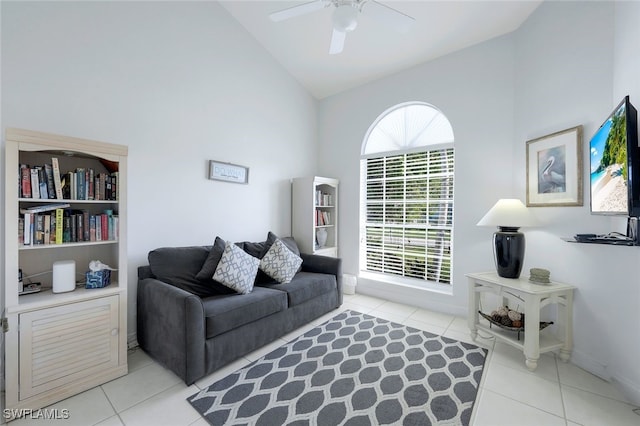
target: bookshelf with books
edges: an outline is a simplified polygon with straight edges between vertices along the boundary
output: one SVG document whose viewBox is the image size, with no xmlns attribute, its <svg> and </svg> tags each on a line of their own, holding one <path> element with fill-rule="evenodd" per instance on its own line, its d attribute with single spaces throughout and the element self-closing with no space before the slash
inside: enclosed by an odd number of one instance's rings
<svg viewBox="0 0 640 426">
<path fill-rule="evenodd" d="M 303 252 L 335 257 L 338 257 L 338 194 L 339 180 L 330 178 L 314 176 L 292 179 L 292 234 Z"/>
<path fill-rule="evenodd" d="M 5 181 L 5 262 L 4 310 L 6 375 L 6 409 L 41 408 L 127 373 L 127 295 L 126 190 L 127 146 L 25 130 L 8 128 L 6 132 Z M 85 288 L 85 275 L 92 260 L 99 260 L 112 268 L 110 285 L 100 288 Z M 71 291 L 53 291 L 54 264 L 75 261 L 75 282 L 71 284 Z"/>
</svg>

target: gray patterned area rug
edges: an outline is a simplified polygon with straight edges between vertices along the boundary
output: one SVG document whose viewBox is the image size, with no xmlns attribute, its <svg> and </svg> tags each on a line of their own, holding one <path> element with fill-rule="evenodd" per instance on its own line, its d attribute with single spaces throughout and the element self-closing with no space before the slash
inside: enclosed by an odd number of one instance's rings
<svg viewBox="0 0 640 426">
<path fill-rule="evenodd" d="M 327 426 L 332 425 L 358 426 L 363 425 L 468 425 L 482 374 L 487 353 L 486 349 L 353 311 L 345 311 L 294 340 L 188 398 L 188 402 L 212 425 L 288 425 L 292 426 L 313 425 Z"/>
</svg>

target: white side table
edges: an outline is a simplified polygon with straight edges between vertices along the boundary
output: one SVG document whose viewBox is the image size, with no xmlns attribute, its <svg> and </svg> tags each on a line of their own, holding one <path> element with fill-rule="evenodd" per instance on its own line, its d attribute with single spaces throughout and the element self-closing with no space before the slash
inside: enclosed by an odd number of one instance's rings
<svg viewBox="0 0 640 426">
<path fill-rule="evenodd" d="M 475 340 L 480 329 L 493 336 L 497 340 L 523 350 L 526 359 L 525 364 L 530 371 L 535 371 L 540 354 L 559 349 L 560 359 L 565 362 L 569 360 L 572 347 L 572 307 L 574 286 L 555 282 L 548 284 L 536 284 L 525 278 L 513 279 L 499 277 L 495 272 L 465 274 L 468 278 L 469 303 L 468 320 L 471 336 Z M 523 302 L 525 319 L 523 341 L 518 340 L 516 332 L 495 327 L 491 327 L 485 323 L 481 323 L 479 313 L 481 296 L 484 292 L 494 294 L 503 297 L 503 304 L 508 304 L 507 300 L 510 296 L 519 299 Z M 554 336 L 549 329 L 541 332 L 539 328 L 540 316 L 540 309 L 550 304 L 558 304 L 558 335 Z"/>
</svg>

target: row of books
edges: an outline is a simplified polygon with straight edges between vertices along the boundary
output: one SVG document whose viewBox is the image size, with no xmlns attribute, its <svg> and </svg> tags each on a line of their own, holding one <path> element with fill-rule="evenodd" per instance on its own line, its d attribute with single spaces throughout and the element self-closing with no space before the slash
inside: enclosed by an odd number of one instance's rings
<svg viewBox="0 0 640 426">
<path fill-rule="evenodd" d="M 90 214 L 87 210 L 66 209 L 58 208 L 54 210 L 35 213 L 25 212 L 18 219 L 18 244 L 23 245 L 33 245 L 60 244 L 76 242 L 111 241 L 117 240 L 119 232 L 119 218 L 110 211 L 99 214 Z"/>
<path fill-rule="evenodd" d="M 332 194 L 322 192 L 321 190 L 316 190 L 315 199 L 316 206 L 332 206 L 334 205 L 333 196 Z"/>
<path fill-rule="evenodd" d="M 106 173 L 96 173 L 93 168 L 81 168 L 61 174 L 57 157 L 52 157 L 52 163 L 33 167 L 26 164 L 20 164 L 19 189 L 19 197 L 24 198 L 40 199 L 99 200 L 118 200 L 118 172 Z"/>
<path fill-rule="evenodd" d="M 332 224 L 331 217 L 331 213 L 327 211 L 317 210 L 316 209 L 315 225 L 318 226 L 330 225 Z"/>
</svg>

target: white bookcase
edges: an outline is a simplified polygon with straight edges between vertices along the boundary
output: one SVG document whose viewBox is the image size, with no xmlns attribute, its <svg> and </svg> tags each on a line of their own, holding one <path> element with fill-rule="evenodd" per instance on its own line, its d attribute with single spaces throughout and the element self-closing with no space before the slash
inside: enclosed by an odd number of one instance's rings
<svg viewBox="0 0 640 426">
<path fill-rule="evenodd" d="M 292 234 L 300 248 L 302 252 L 334 257 L 338 257 L 338 197 L 339 181 L 335 179 L 315 176 L 292 179 Z M 322 245 L 322 234 L 326 232 L 326 242 Z"/>
<path fill-rule="evenodd" d="M 5 198 L 5 241 L 4 312 L 5 344 L 6 408 L 12 410 L 41 408 L 126 374 L 127 370 L 127 228 L 126 213 L 127 147 L 100 142 L 17 129 L 6 129 Z M 20 230 L 21 209 L 50 205 L 54 203 L 68 203 L 76 213 L 93 216 L 110 214 L 111 234 L 79 241 L 65 241 L 59 244 L 50 242 L 24 244 L 24 234 Z M 108 200 L 101 194 L 77 199 L 34 199 L 22 190 L 21 165 L 45 167 L 53 162 L 57 160 L 61 174 L 81 168 L 90 169 L 96 174 L 110 175 L 116 186 Z M 64 260 L 74 260 L 76 265 L 76 288 L 67 292 L 52 293 L 52 264 Z M 86 290 L 84 275 L 91 260 L 100 260 L 113 268 L 110 286 Z M 41 291 L 29 294 L 19 294 L 19 269 L 26 281 L 41 282 Z"/>
</svg>

